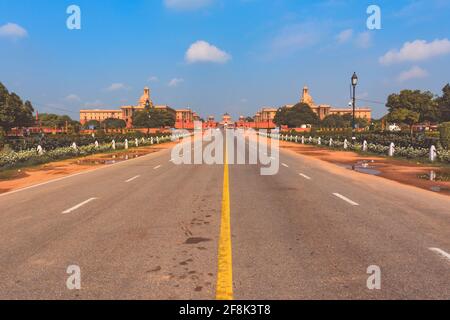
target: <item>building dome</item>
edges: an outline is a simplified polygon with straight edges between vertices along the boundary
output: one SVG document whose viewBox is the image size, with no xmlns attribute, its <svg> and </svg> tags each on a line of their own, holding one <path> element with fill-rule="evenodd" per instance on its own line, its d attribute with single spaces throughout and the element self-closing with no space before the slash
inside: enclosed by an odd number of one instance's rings
<svg viewBox="0 0 450 320">
<path fill-rule="evenodd" d="M 139 102 L 139 106 L 144 107 L 146 106 L 148 100 L 150 106 L 154 106 L 153 105 L 150 95 L 150 90 L 147 86 L 146 88 L 145 86 L 143 94 L 140 99 Z"/>
<path fill-rule="evenodd" d="M 314 101 L 312 97 L 309 92 L 309 88 L 306 86 L 304 86 L 300 103 L 305 103 L 309 105 L 310 107 L 314 106 Z"/>
</svg>

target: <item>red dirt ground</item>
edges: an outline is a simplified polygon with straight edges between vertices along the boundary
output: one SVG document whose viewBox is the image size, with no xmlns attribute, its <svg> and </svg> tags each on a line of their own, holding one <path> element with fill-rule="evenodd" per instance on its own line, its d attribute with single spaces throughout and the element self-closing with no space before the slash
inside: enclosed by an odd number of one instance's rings
<svg viewBox="0 0 450 320">
<path fill-rule="evenodd" d="M 116 162 L 127 160 L 126 155 L 130 159 L 173 147 L 174 143 L 172 142 L 161 145 L 135 148 L 130 149 L 126 152 L 122 150 L 117 152 L 111 153 L 98 154 L 85 157 L 54 162 L 37 166 L 30 168 L 24 168 L 17 170 L 0 171 L 0 194 L 51 180 L 78 173 L 83 171 L 87 171 Z"/>
<path fill-rule="evenodd" d="M 311 146 L 288 142 L 280 141 L 280 146 L 303 155 L 314 157 L 319 159 L 339 165 L 351 168 L 351 166 L 363 161 L 368 161 L 370 168 L 379 172 L 378 176 L 399 182 L 405 184 L 414 186 L 428 190 L 437 191 L 441 194 L 450 195 L 450 181 L 432 181 L 428 179 L 423 179 L 418 177 L 429 175 L 432 170 L 439 175 L 450 176 L 450 168 L 410 162 L 405 160 L 369 155 L 361 155 L 355 152 L 339 151 L 332 150 L 315 146 Z"/>
</svg>

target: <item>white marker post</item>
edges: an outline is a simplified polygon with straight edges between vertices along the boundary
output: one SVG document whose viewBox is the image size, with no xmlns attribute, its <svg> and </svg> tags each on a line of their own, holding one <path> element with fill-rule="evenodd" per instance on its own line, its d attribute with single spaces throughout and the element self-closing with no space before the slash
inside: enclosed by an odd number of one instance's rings
<svg viewBox="0 0 450 320">
<path fill-rule="evenodd" d="M 389 147 L 389 150 L 388 155 L 391 157 L 393 157 L 395 153 L 395 144 L 392 142 Z"/>
<path fill-rule="evenodd" d="M 437 151 L 435 146 L 433 144 L 430 148 L 430 153 L 429 157 L 431 162 L 434 162 L 436 159 L 437 155 Z"/>
</svg>

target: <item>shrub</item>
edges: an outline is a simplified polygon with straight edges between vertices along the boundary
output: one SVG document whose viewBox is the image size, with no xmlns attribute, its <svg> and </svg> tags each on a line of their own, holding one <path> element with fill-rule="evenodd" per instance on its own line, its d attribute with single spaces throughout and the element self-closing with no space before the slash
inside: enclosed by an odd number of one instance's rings
<svg viewBox="0 0 450 320">
<path fill-rule="evenodd" d="M 450 122 L 444 122 L 446 123 L 442 123 L 439 127 L 440 135 L 440 140 L 441 144 L 445 149 L 449 149 L 450 145 Z"/>
<path fill-rule="evenodd" d="M 100 144 L 97 149 L 93 143 L 81 146 L 77 144 L 77 150 L 67 146 L 47 150 L 41 155 L 39 155 L 36 148 L 18 151 L 6 151 L 0 152 L 0 169 L 15 168 L 13 167 L 28 165 L 36 165 L 58 160 L 62 160 L 82 156 L 86 156 L 92 154 L 106 152 L 112 150 L 111 143 L 112 142 L 108 141 L 106 143 Z M 116 140 L 116 149 L 124 149 L 125 143 L 125 137 L 122 141 Z M 165 136 L 160 136 L 159 143 L 170 141 L 170 135 Z M 145 141 L 139 140 L 139 145 L 143 146 L 152 144 L 150 139 L 146 139 Z M 129 147 L 135 146 L 135 142 L 134 139 L 129 139 Z M 156 144 L 156 138 L 153 143 Z"/>
<path fill-rule="evenodd" d="M 14 151 L 23 151 L 35 148 L 40 145 L 46 150 L 52 150 L 57 148 L 68 147 L 74 142 L 79 146 L 84 146 L 92 144 L 96 141 L 100 143 L 98 144 L 109 143 L 113 140 L 117 142 L 124 142 L 126 138 L 130 141 L 136 138 L 162 136 L 162 134 L 153 134 L 147 135 L 140 132 L 135 132 L 124 134 L 106 134 L 100 131 L 93 137 L 90 135 L 68 135 L 64 134 L 52 135 L 35 135 L 27 137 L 20 137 L 8 138 L 7 142 Z"/>
</svg>

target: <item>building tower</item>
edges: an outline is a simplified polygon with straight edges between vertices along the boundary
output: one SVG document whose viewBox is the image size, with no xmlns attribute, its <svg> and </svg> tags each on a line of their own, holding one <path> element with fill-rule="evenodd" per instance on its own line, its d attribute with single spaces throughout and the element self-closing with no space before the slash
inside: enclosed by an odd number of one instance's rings
<svg viewBox="0 0 450 320">
<path fill-rule="evenodd" d="M 151 99 L 150 93 L 150 89 L 147 87 L 145 87 L 144 90 L 143 94 L 140 99 L 139 102 L 139 106 L 141 107 L 145 107 L 148 103 L 152 109 L 154 107 L 153 103 Z"/>
<path fill-rule="evenodd" d="M 308 104 L 311 108 L 312 107 L 314 106 L 314 102 L 312 97 L 309 92 L 309 88 L 306 86 L 304 86 L 302 94 L 302 97 L 300 101 L 302 103 Z"/>
</svg>

